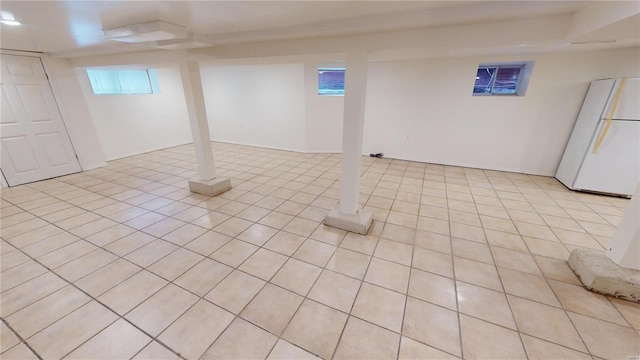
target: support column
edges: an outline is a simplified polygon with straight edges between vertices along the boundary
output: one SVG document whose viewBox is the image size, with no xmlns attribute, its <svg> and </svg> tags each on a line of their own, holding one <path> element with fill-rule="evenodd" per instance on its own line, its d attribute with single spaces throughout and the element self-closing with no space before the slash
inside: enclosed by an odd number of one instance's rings
<svg viewBox="0 0 640 360">
<path fill-rule="evenodd" d="M 627 207 L 612 239 L 609 250 L 606 253 L 607 257 L 613 261 L 618 265 L 625 268 L 640 270 L 640 185 L 639 183 L 630 202 Z"/>
<path fill-rule="evenodd" d="M 366 50 L 350 52 L 346 54 L 344 111 L 343 122 L 342 165 L 340 201 L 338 208 L 329 211 L 324 220 L 325 225 L 363 234 L 367 233 L 373 221 L 373 216 L 371 212 L 362 211 L 359 206 L 360 167 L 361 163 L 366 93 L 368 60 Z"/>
<path fill-rule="evenodd" d="M 191 192 L 198 193 L 209 196 L 214 196 L 230 189 L 231 187 L 230 179 L 226 178 L 216 178 L 213 154 L 211 145 L 203 92 L 199 65 L 198 62 L 182 62 L 179 66 L 189 120 L 192 134 L 199 174 L 194 178 L 189 180 L 189 187 Z"/>
<path fill-rule="evenodd" d="M 639 183 L 611 241 L 610 247 L 606 252 L 583 249 L 574 249 L 569 258 L 569 265 L 587 288 L 597 292 L 633 301 L 640 302 L 640 185 Z"/>
</svg>

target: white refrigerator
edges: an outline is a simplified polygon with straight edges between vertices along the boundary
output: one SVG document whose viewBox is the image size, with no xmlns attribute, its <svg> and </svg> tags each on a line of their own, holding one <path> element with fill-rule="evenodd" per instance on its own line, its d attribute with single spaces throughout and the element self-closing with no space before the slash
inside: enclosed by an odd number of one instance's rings
<svg viewBox="0 0 640 360">
<path fill-rule="evenodd" d="M 627 196 L 631 196 L 640 180 L 640 78 L 628 78 L 619 95 L 618 94 L 623 79 L 609 79 L 592 81 L 555 177 L 570 189 Z M 608 131 L 604 132 L 610 116 L 611 120 Z M 614 106 L 617 98 L 617 106 Z"/>
</svg>

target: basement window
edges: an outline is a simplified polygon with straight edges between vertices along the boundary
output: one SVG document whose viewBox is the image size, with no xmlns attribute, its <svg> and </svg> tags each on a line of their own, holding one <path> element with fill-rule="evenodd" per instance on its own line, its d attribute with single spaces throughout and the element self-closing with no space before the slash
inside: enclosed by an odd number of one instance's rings
<svg viewBox="0 0 640 360">
<path fill-rule="evenodd" d="M 318 95 L 323 95 L 344 96 L 345 68 L 319 68 L 318 71 Z"/>
<path fill-rule="evenodd" d="M 117 70 L 87 69 L 87 74 L 93 90 L 94 94 L 99 95 L 128 94 L 155 94 L 159 93 L 159 88 L 156 70 L 152 69 L 139 69 Z"/>
<path fill-rule="evenodd" d="M 533 62 L 521 62 L 517 63 L 504 63 L 480 64 L 478 67 L 473 91 L 473 95 L 485 96 L 490 95 L 509 95 L 522 96 L 525 94 L 531 72 L 533 66 Z"/>
</svg>

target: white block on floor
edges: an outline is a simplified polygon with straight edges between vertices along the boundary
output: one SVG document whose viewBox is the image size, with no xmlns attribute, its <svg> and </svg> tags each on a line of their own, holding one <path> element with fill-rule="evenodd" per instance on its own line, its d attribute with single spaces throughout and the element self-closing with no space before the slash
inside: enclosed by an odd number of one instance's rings
<svg viewBox="0 0 640 360">
<path fill-rule="evenodd" d="M 342 213 L 337 209 L 330 210 L 324 219 L 324 224 L 333 227 L 340 229 L 365 235 L 368 233 L 373 221 L 373 213 L 368 211 L 358 210 L 355 215 L 350 215 Z"/>
<path fill-rule="evenodd" d="M 571 253 L 568 261 L 569 265 L 587 289 L 596 292 L 636 302 L 640 302 L 640 270 L 624 268 L 618 265 L 606 256 L 604 252 L 586 249 L 574 249 Z"/>
<path fill-rule="evenodd" d="M 232 186 L 229 178 L 215 178 L 211 180 L 202 180 L 195 178 L 188 181 L 189 185 L 189 188 L 191 192 L 197 193 L 209 196 L 215 196 L 226 191 L 230 190 Z"/>
</svg>

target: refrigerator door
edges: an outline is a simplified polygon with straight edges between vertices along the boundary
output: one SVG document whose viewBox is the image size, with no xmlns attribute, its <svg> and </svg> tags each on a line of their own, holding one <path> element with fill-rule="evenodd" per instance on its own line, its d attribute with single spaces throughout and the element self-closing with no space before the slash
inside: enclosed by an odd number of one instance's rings
<svg viewBox="0 0 640 360">
<path fill-rule="evenodd" d="M 604 80 L 593 81 L 590 86 L 575 124 L 570 138 L 560 163 L 555 177 L 568 187 L 574 190 L 574 184 L 582 163 L 598 126 L 600 119 L 604 116 L 603 111 L 611 94 L 615 79 L 608 79 Z"/>
<path fill-rule="evenodd" d="M 581 168 L 574 184 L 574 188 L 578 190 L 585 190 L 616 194 L 629 196 L 634 192 L 635 188 L 640 181 L 640 121 L 613 120 L 608 132 L 597 153 L 593 154 L 593 148 L 597 139 L 601 132 L 606 121 L 602 120 L 586 154 Z"/>
<path fill-rule="evenodd" d="M 640 78 L 628 78 L 622 91 L 619 103 L 613 116 L 613 119 L 626 120 L 640 120 Z M 616 79 L 616 82 L 602 117 L 605 118 L 609 116 L 614 101 L 615 93 L 620 85 L 622 79 Z"/>
</svg>

